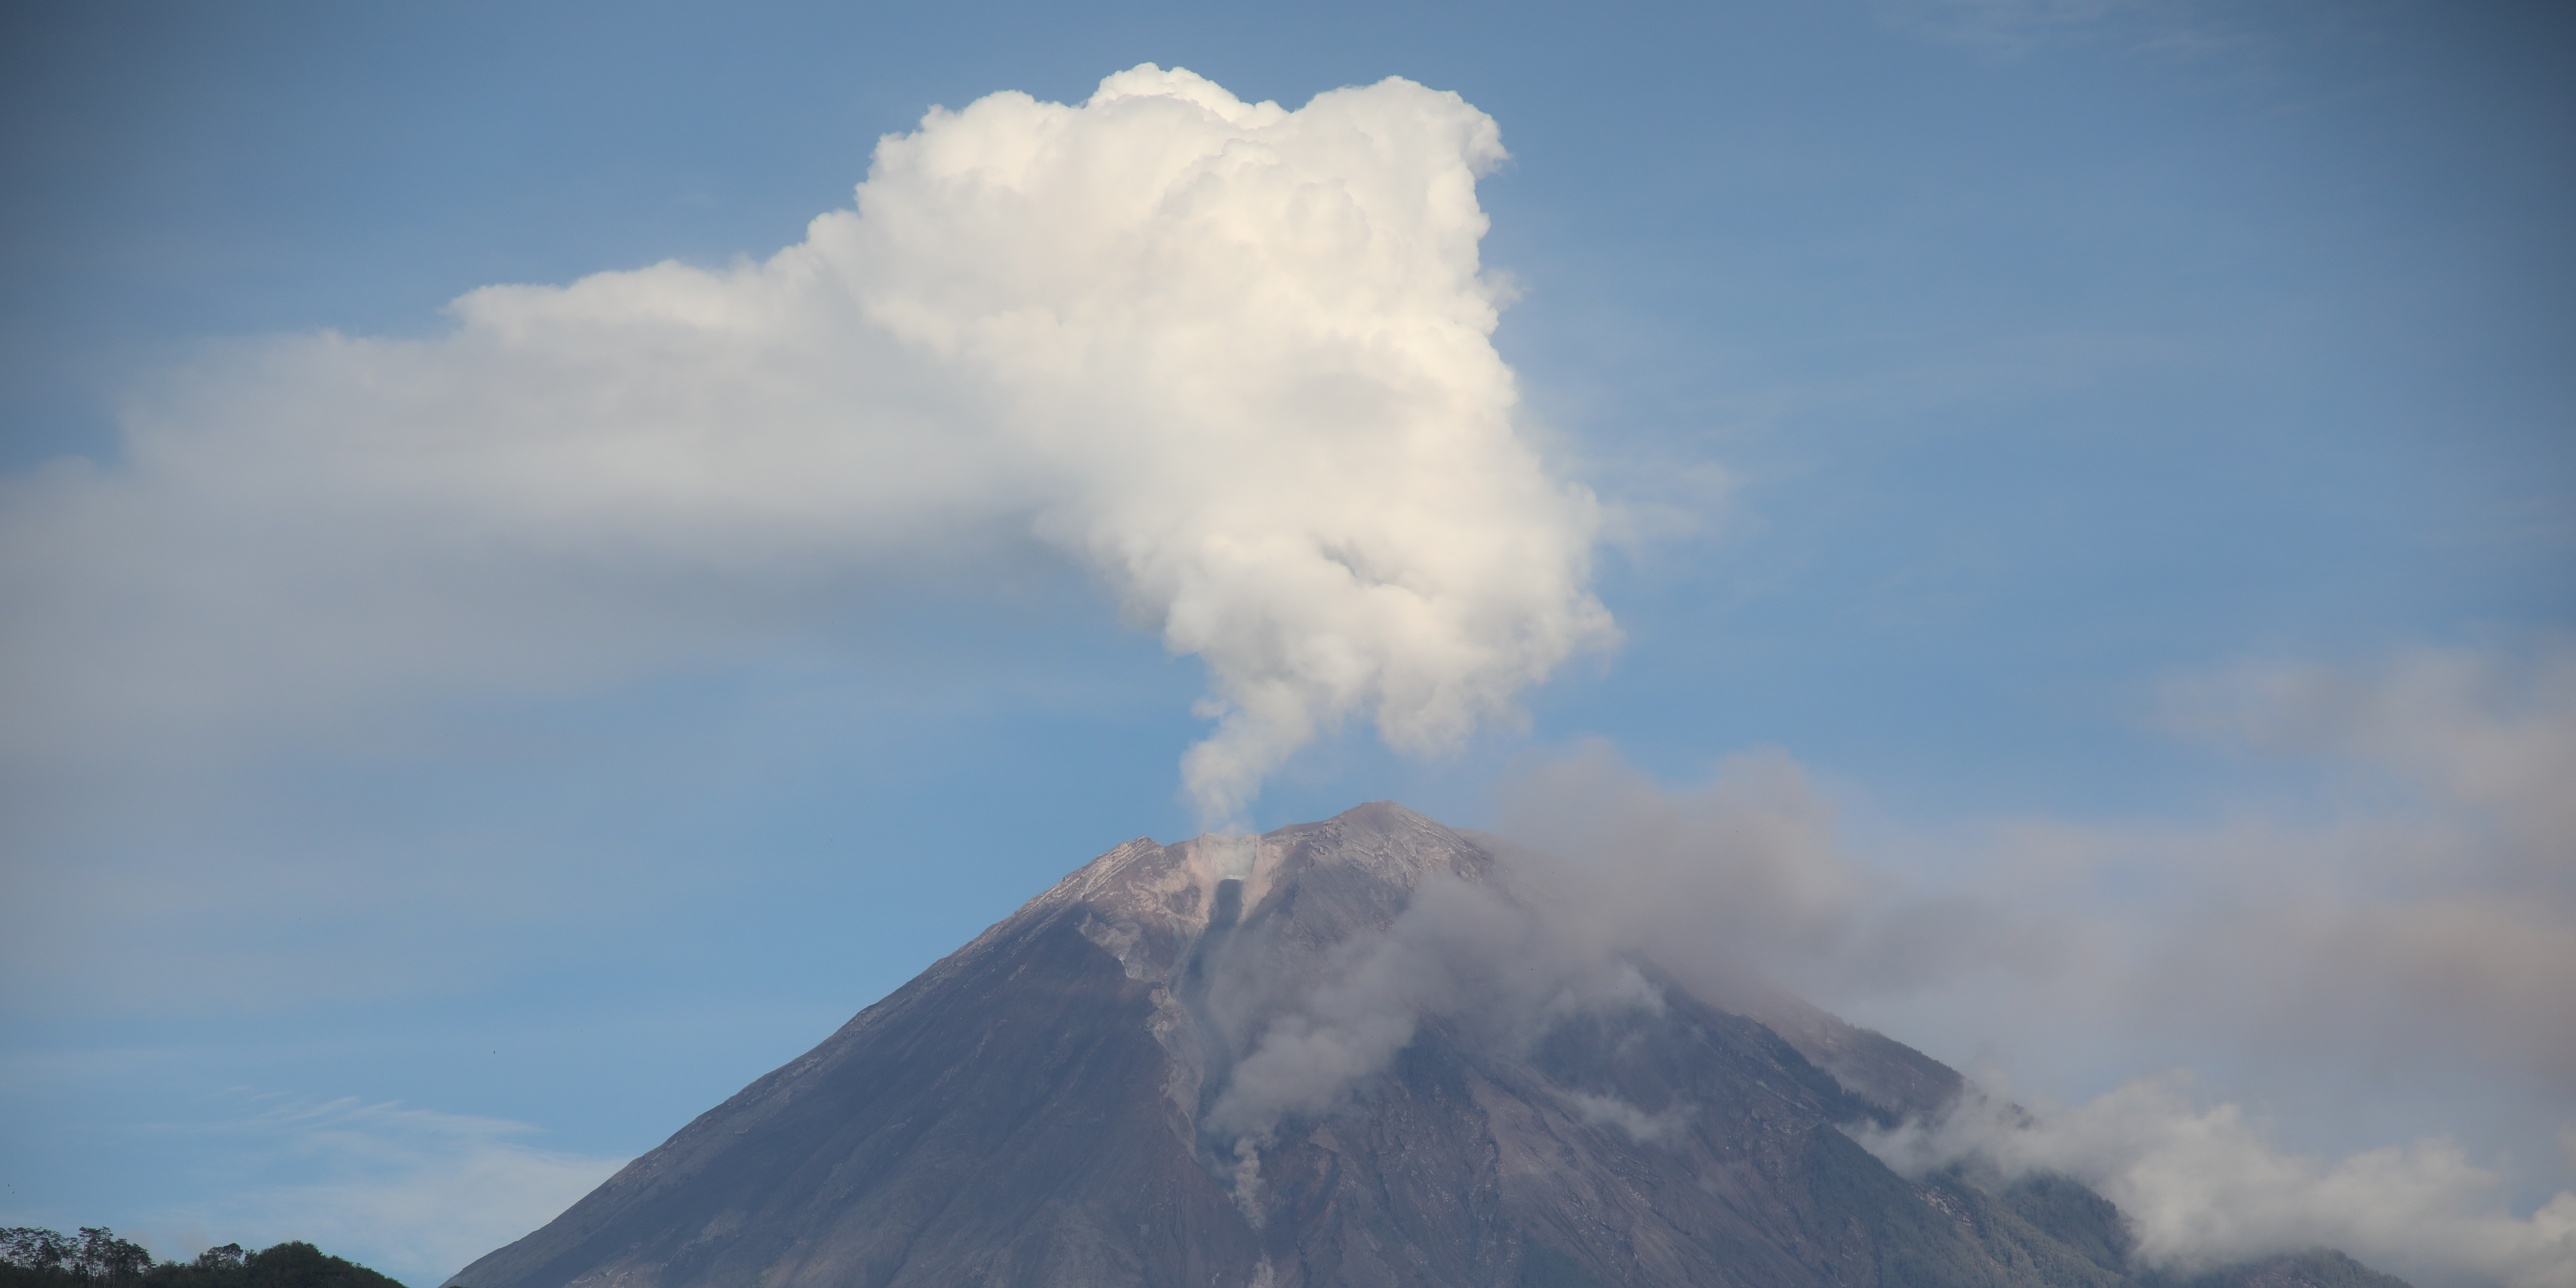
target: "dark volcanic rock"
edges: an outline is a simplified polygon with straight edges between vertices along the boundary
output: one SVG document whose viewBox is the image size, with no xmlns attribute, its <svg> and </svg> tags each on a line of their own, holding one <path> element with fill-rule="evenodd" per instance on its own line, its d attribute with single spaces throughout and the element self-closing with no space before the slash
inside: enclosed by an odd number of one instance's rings
<svg viewBox="0 0 2576 1288">
<path fill-rule="evenodd" d="M 449 1282 L 479 1288 L 872 1288 L 967 1285 L 1307 1288 L 1669 1285 L 2115 1288 L 2132 1283 L 2117 1212 L 2072 1181 L 2037 1180 L 1991 1193 L 1954 1175 L 1909 1183 L 1856 1145 L 1837 1125 L 1931 1108 L 1959 1086 L 1947 1067 L 1763 985 L 1707 1000 L 1640 964 L 1555 952 L 1502 882 L 1493 844 L 1382 802 L 1263 837 L 1131 842 L 1103 855 L 855 1019 L 821 1045 L 702 1116 L 537 1232 L 478 1261 Z M 2251 1268 L 2228 1284 L 2346 1288 L 2340 1266 L 2314 1257 Z"/>
</svg>

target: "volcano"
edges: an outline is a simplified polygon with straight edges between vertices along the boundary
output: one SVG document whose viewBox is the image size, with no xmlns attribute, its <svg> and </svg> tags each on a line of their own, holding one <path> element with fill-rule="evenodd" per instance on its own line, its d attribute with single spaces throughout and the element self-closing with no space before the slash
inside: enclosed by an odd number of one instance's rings
<svg viewBox="0 0 2576 1288">
<path fill-rule="evenodd" d="M 2132 1263 L 2119 1213 L 2066 1178 L 1899 1177 L 1844 1130 L 1935 1110 L 1961 1090 L 1960 1076 L 1929 1057 L 1767 987 L 1693 991 L 1649 961 L 1566 945 L 1513 883 L 1506 845 L 1382 802 L 1260 836 L 1128 842 L 1095 859 L 793 1060 L 701 1116 L 539 1230 L 479 1259 L 448 1288 L 1043 1288 L 1224 1288 L 1884 1285 L 1888 1288 L 2402 1288 L 2402 1284 L 2323 1251 L 2177 1278 Z"/>
</svg>

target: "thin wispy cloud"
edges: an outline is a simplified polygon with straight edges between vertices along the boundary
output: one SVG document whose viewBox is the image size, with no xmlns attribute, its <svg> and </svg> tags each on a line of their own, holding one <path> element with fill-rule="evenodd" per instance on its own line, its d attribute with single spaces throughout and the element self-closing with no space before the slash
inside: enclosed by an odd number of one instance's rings
<svg viewBox="0 0 2576 1288">
<path fill-rule="evenodd" d="M 327 1249 L 367 1248 L 371 1267 L 413 1284 L 436 1283 L 475 1257 L 540 1225 L 612 1174 L 625 1162 L 543 1147 L 541 1130 L 528 1124 L 345 1097 L 323 1103 L 268 1096 L 268 1107 L 214 1123 L 167 1129 L 226 1137 L 235 1172 L 212 1201 L 153 1212 L 135 1230 L 165 1260 L 228 1241 L 253 1249 L 295 1238 Z M 270 1179 L 282 1173 L 304 1178 L 289 1183 Z"/>
<path fill-rule="evenodd" d="M 2241 17 L 2204 0 L 1876 0 L 1881 19 L 1894 29 L 2006 59 L 2026 57 L 2053 43 L 2113 39 L 2131 47 L 2171 54 L 2204 54 L 2237 46 L 2244 40 Z"/>
</svg>

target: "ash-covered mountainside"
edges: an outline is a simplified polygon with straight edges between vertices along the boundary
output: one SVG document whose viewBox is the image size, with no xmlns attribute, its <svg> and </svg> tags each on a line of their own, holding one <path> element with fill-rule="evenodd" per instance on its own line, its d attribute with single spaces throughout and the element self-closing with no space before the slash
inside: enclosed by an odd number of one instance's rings
<svg viewBox="0 0 2576 1288">
<path fill-rule="evenodd" d="M 1729 991 L 1723 1010 L 1633 957 L 1564 941 L 1511 889 L 1498 844 L 1382 802 L 1259 837 L 1129 842 L 1093 861 L 794 1060 L 697 1119 L 540 1230 L 479 1260 L 449 1282 L 474 1288 L 768 1288 L 1520 1286 L 1883 1285 L 1889 1288 L 2387 1288 L 2398 1283 L 2327 1252 L 2174 1280 L 2131 1267 L 2119 1214 L 2089 1190 L 2055 1177 L 1985 1188 L 1957 1177 L 1904 1180 L 1837 1128 L 1933 1108 L 1960 1087 L 1957 1073 L 1768 987 Z"/>
</svg>

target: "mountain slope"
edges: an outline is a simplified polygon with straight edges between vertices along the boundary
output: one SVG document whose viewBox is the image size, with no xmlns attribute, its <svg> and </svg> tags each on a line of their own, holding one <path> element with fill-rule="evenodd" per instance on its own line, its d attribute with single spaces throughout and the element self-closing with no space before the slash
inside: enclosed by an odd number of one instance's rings
<svg viewBox="0 0 2576 1288">
<path fill-rule="evenodd" d="M 1667 1285 L 2116 1288 L 2133 1283 L 2115 1214 L 2082 1187 L 1996 1195 L 1954 1178 L 1908 1183 L 1836 1127 L 1921 1109 L 1958 1086 L 1945 1066 L 1756 983 L 1721 1010 L 1641 963 L 1570 950 L 1511 892 L 1496 844 L 1382 802 L 1260 837 L 1130 842 L 1094 860 L 792 1062 L 708 1112 L 539 1231 L 474 1263 L 450 1283 L 478 1288 L 892 1288 L 914 1285 L 1315 1285 Z"/>
</svg>

